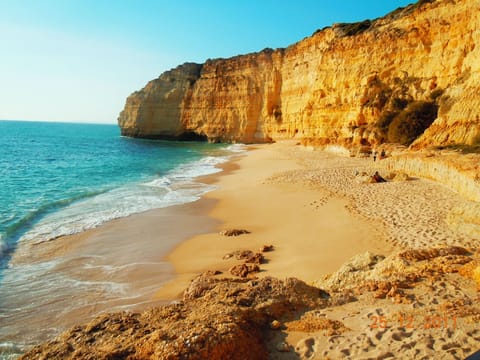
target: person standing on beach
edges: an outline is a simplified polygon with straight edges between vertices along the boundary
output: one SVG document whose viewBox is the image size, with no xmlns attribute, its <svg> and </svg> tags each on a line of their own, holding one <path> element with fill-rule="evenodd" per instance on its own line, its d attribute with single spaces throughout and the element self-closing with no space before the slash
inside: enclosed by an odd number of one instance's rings
<svg viewBox="0 0 480 360">
<path fill-rule="evenodd" d="M 377 156 L 377 151 L 374 151 L 373 154 L 373 160 L 375 163 Z"/>
</svg>

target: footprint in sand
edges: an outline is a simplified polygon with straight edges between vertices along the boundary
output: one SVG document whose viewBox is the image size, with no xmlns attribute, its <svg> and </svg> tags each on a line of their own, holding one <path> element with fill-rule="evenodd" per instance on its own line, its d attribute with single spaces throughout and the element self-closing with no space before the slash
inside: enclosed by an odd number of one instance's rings
<svg viewBox="0 0 480 360">
<path fill-rule="evenodd" d="M 329 198 L 330 197 L 327 196 L 323 197 L 318 200 L 312 201 L 314 202 L 309 203 L 310 206 L 315 209 L 319 209 L 320 207 L 324 205 L 328 202 Z"/>
<path fill-rule="evenodd" d="M 419 341 L 419 344 L 423 345 L 426 349 L 434 350 L 435 343 L 435 339 L 432 338 L 432 336 L 427 336 Z"/>
<path fill-rule="evenodd" d="M 412 332 L 395 331 L 391 336 L 392 339 L 396 341 L 402 341 L 406 338 L 408 338 L 414 333 Z"/>
<path fill-rule="evenodd" d="M 461 348 L 461 347 L 458 343 L 454 342 L 452 343 L 447 343 L 442 345 L 441 349 L 444 350 L 448 350 Z"/>
<path fill-rule="evenodd" d="M 403 343 L 399 350 L 403 351 L 414 350 L 416 345 L 417 345 L 417 341 L 412 341 L 407 343 Z"/>
<path fill-rule="evenodd" d="M 387 330 L 387 329 L 380 330 L 382 329 L 377 329 L 376 334 L 374 335 L 377 340 L 380 341 L 381 341 L 384 335 L 386 334 Z"/>
<path fill-rule="evenodd" d="M 480 342 L 480 331 L 478 330 L 474 330 L 472 331 L 471 331 L 467 333 L 468 337 L 473 338 L 475 341 Z"/>
<path fill-rule="evenodd" d="M 315 339 L 313 338 L 305 338 L 307 339 L 303 339 L 297 344 L 296 348 L 296 352 L 300 355 L 301 358 L 307 358 L 307 359 L 313 356 L 315 351 L 314 348 L 315 343 Z"/>
<path fill-rule="evenodd" d="M 396 358 L 393 353 L 389 352 L 385 353 L 384 353 L 376 357 L 377 360 L 389 359 L 393 359 Z"/>
</svg>

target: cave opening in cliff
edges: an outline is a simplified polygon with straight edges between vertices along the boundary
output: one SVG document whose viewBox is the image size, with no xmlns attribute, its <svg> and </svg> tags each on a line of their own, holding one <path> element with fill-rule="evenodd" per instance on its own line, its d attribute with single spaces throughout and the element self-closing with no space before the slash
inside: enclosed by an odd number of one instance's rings
<svg viewBox="0 0 480 360">
<path fill-rule="evenodd" d="M 178 138 L 178 140 L 183 141 L 191 141 L 206 142 L 208 141 L 208 137 L 204 134 L 200 134 L 190 131 L 192 132 L 185 132 L 181 134 Z"/>
</svg>

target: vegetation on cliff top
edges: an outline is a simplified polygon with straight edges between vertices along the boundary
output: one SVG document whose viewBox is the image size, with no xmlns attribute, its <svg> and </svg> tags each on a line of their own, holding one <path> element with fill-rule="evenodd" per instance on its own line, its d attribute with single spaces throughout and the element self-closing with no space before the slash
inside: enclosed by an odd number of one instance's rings
<svg viewBox="0 0 480 360">
<path fill-rule="evenodd" d="M 341 36 L 345 36 L 345 37 L 357 35 L 362 33 L 366 31 L 371 27 L 372 23 L 373 22 L 367 19 L 363 21 L 354 23 L 340 23 L 335 25 L 334 28 L 339 35 Z"/>
<path fill-rule="evenodd" d="M 362 21 L 353 23 L 339 23 L 334 25 L 333 28 L 339 32 L 339 36 L 344 37 L 352 36 L 360 34 L 366 31 L 372 27 L 377 19 L 373 20 L 374 21 L 367 19 Z M 400 7 L 391 12 L 383 17 L 385 19 L 395 19 L 403 17 L 408 15 L 420 8 L 426 4 L 435 2 L 437 0 L 418 0 L 417 2 L 404 7 Z M 327 26 L 323 28 L 316 30 L 311 36 L 333 27 Z"/>
<path fill-rule="evenodd" d="M 397 19 L 408 15 L 412 13 L 426 4 L 435 2 L 437 0 L 418 0 L 417 2 L 409 5 L 405 7 L 400 7 L 386 15 L 384 18 L 387 19 Z"/>
</svg>

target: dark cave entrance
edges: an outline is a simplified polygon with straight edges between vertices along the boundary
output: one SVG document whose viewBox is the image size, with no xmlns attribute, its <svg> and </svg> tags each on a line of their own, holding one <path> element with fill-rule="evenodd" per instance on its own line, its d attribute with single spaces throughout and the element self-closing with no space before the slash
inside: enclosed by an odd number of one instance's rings
<svg viewBox="0 0 480 360">
<path fill-rule="evenodd" d="M 203 134 L 199 134 L 194 132 L 185 132 L 178 136 L 178 140 L 183 141 L 191 141 L 206 142 L 208 141 L 208 137 L 207 136 Z"/>
</svg>

